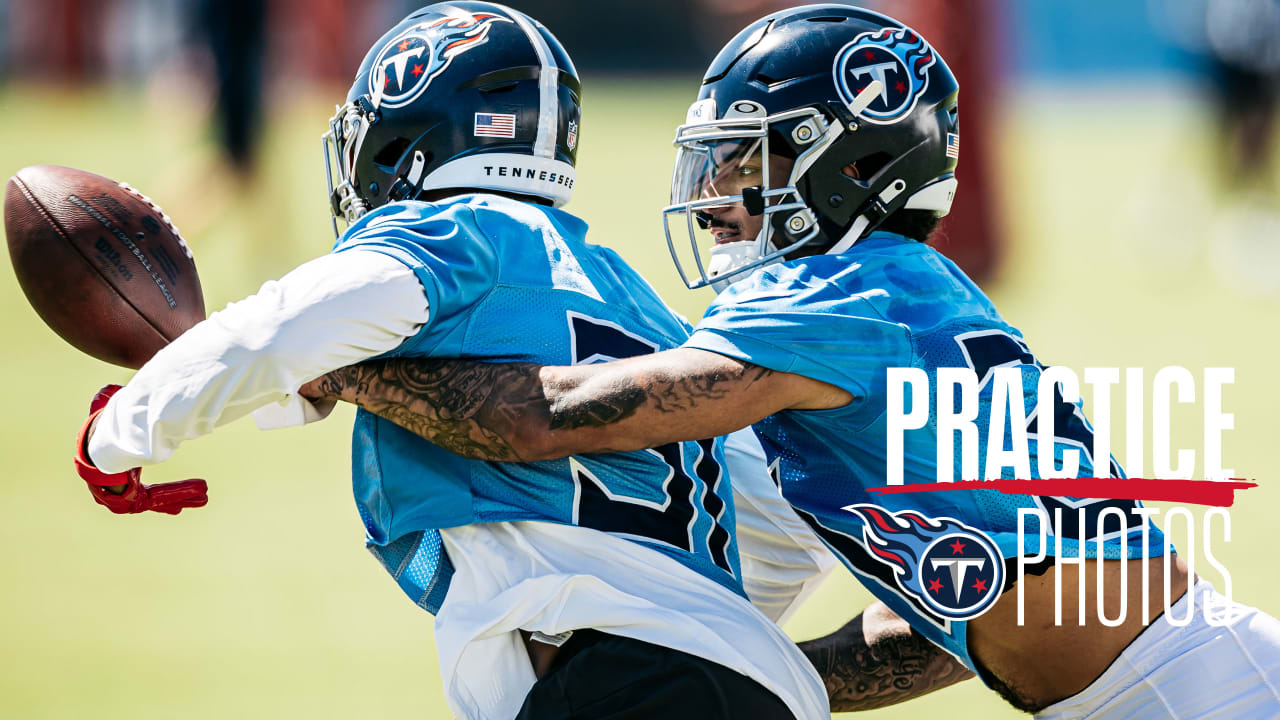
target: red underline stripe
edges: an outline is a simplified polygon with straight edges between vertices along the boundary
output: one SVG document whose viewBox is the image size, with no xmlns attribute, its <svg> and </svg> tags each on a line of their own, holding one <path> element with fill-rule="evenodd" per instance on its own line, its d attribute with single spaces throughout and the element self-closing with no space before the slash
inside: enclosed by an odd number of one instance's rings
<svg viewBox="0 0 1280 720">
<path fill-rule="evenodd" d="M 1257 487 L 1257 482 L 1236 478 L 1225 481 L 1145 478 L 1054 478 L 975 481 L 961 481 L 949 483 L 924 483 L 908 485 L 871 487 L 866 491 L 876 494 L 894 494 L 964 490 L 996 490 L 1004 494 L 1086 498 L 1095 499 L 1119 499 L 1182 503 L 1222 507 L 1231 507 L 1234 502 L 1234 491 Z"/>
</svg>

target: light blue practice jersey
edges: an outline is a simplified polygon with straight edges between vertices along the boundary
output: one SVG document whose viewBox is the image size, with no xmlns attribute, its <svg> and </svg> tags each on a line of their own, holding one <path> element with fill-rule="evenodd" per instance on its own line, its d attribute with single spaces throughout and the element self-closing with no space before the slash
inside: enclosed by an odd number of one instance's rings
<svg viewBox="0 0 1280 720">
<path fill-rule="evenodd" d="M 440 448 L 382 418 L 360 410 L 356 418 L 353 440 L 353 486 L 370 547 L 416 603 L 434 612 L 443 598 L 451 572 L 437 529 L 487 522 L 532 520 L 577 525 L 616 534 L 659 551 L 742 596 L 731 498 L 721 439 L 674 444 L 641 452 L 585 455 L 536 463 L 493 463 L 466 459 Z M 429 320 L 419 332 L 385 357 L 440 357 L 561 365 L 600 362 L 677 347 L 688 337 L 689 325 L 665 305 L 649 285 L 613 251 L 585 242 L 586 223 L 562 211 L 489 195 L 467 195 L 439 203 L 398 202 L 373 210 L 351 226 L 333 249 L 339 253 L 354 250 L 382 252 L 410 266 L 422 284 L 429 302 Z M 472 388 L 451 386 L 452 392 L 469 393 Z"/>
<path fill-rule="evenodd" d="M 1106 558 L 1164 554 L 1163 535 L 1133 512 L 1140 502 L 1009 495 L 991 489 L 873 495 L 866 488 L 887 485 L 887 368 L 920 368 L 929 378 L 930 415 L 925 427 L 905 433 L 901 458 L 906 485 L 937 483 L 937 369 L 972 367 L 980 381 L 977 415 L 979 476 L 985 469 L 994 367 L 1018 367 L 1022 375 L 1032 478 L 1036 477 L 1037 383 L 1042 369 L 1017 330 L 1004 322 L 990 301 L 954 264 L 926 245 L 889 233 L 877 231 L 840 256 L 820 255 L 768 266 L 732 286 L 715 300 L 686 346 L 706 349 L 775 370 L 809 376 L 848 391 L 855 399 L 845 407 L 822 411 L 783 411 L 755 425 L 785 496 L 867 588 L 930 639 L 974 667 L 966 648 L 966 622 L 987 608 L 1013 580 L 1012 563 L 1018 552 L 1017 514 L 1020 507 L 1063 512 L 1062 557 L 1077 557 L 1083 543 L 1086 557 L 1095 557 L 1099 538 Z M 1040 413 L 1053 411 L 1055 456 L 1060 465 L 1064 449 L 1080 451 L 1079 477 L 1093 477 L 1092 430 L 1079 405 L 1056 396 Z M 1038 521 L 1027 519 L 1023 545 L 1028 556 L 1041 551 Z M 960 440 L 957 433 L 953 465 L 960 480 Z M 1111 477 L 1124 476 L 1114 460 L 1106 458 Z M 1052 556 L 1055 539 L 1049 527 L 1044 549 Z M 1115 507 L 1103 521 L 1103 535 L 1097 535 L 1099 513 Z"/>
</svg>

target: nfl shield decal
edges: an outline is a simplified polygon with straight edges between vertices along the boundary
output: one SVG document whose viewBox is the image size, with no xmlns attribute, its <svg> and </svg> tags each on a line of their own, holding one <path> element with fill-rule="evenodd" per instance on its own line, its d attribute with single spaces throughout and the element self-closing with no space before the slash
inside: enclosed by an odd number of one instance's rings
<svg viewBox="0 0 1280 720">
<path fill-rule="evenodd" d="M 884 28 L 859 35 L 837 54 L 833 70 L 835 83 L 843 101 L 851 106 L 855 97 L 873 81 L 879 81 L 881 85 L 880 93 L 862 112 L 860 116 L 870 122 L 880 124 L 894 123 L 909 114 L 928 86 L 928 69 L 936 62 L 936 55 L 924 39 L 908 28 Z"/>
<path fill-rule="evenodd" d="M 864 542 L 875 557 L 893 569 L 899 588 L 905 593 L 922 601 L 939 616 L 955 620 L 967 620 L 979 616 L 994 604 L 1002 589 L 1004 567 L 1002 557 L 993 542 L 982 532 L 951 518 L 931 518 L 910 510 L 891 512 L 876 505 L 856 504 L 843 508 L 864 520 Z"/>
<path fill-rule="evenodd" d="M 468 13 L 462 12 L 415 25 L 402 32 L 387 43 L 376 56 L 369 73 L 369 91 L 376 106 L 392 108 L 401 107 L 410 103 L 424 92 L 432 80 L 446 69 L 454 58 L 484 43 L 490 29 L 495 22 L 513 22 L 509 19 L 494 13 Z"/>
</svg>

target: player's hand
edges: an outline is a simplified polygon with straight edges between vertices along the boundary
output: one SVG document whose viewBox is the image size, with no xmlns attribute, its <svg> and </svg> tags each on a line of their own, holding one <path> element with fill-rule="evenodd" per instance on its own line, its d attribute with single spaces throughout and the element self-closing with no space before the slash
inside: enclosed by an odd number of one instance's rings
<svg viewBox="0 0 1280 720">
<path fill-rule="evenodd" d="M 304 384 L 299 388 L 297 394 L 309 401 L 314 401 L 323 399 L 325 395 L 322 385 L 326 377 L 322 376 Z"/>
<path fill-rule="evenodd" d="M 311 402 L 335 401 L 341 399 L 340 395 L 343 373 L 351 368 L 341 368 L 303 384 L 299 389 L 297 394 Z"/>
<path fill-rule="evenodd" d="M 152 511 L 175 515 L 185 508 L 204 506 L 207 502 L 207 485 L 204 480 L 196 479 L 147 486 L 140 483 L 141 468 L 136 468 L 120 473 L 105 473 L 94 466 L 88 456 L 87 443 L 94 424 L 109 399 L 122 386 L 109 384 L 97 392 L 90 405 L 90 414 L 77 435 L 74 461 L 77 473 L 86 482 L 95 501 L 117 514 L 126 514 Z"/>
</svg>

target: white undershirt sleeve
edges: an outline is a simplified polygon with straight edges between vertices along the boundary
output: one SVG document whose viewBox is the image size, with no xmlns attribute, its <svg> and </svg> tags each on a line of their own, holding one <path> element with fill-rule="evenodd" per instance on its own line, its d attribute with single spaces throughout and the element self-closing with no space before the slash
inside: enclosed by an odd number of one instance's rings
<svg viewBox="0 0 1280 720">
<path fill-rule="evenodd" d="M 750 427 L 728 434 L 725 445 L 725 458 L 732 484 L 743 586 L 751 602 L 775 623 L 782 624 L 813 594 L 839 562 L 784 498 L 770 475 L 764 450 Z"/>
<path fill-rule="evenodd" d="M 299 266 L 279 280 L 265 283 L 256 294 L 230 305 L 193 327 L 155 355 L 107 404 L 89 442 L 89 456 L 106 473 L 168 460 L 180 444 L 265 405 L 287 399 L 304 383 L 330 371 L 393 350 L 427 323 L 429 311 L 425 292 L 411 268 L 387 255 L 358 249 L 324 256 Z"/>
</svg>

